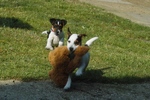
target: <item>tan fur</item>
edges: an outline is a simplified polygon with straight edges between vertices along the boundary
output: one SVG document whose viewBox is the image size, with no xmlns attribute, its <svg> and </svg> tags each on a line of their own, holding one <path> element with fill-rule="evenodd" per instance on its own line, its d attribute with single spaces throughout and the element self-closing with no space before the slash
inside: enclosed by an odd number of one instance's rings
<svg viewBox="0 0 150 100">
<path fill-rule="evenodd" d="M 90 47 L 84 46 L 80 46 L 76 49 L 74 53 L 75 55 L 74 59 L 70 59 L 68 56 L 70 53 L 66 46 L 63 46 L 59 47 L 49 53 L 49 58 L 50 64 L 51 64 L 53 68 L 50 70 L 49 75 L 51 80 L 58 86 L 62 87 L 66 84 L 69 74 L 70 74 L 79 66 L 82 56 L 88 52 L 89 48 Z"/>
</svg>

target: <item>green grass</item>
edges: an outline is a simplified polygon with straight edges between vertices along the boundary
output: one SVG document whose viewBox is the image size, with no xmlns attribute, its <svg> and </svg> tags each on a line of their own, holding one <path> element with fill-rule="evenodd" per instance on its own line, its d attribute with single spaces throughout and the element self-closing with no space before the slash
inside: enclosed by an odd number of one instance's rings
<svg viewBox="0 0 150 100">
<path fill-rule="evenodd" d="M 102 9 L 86 4 L 77 2 L 79 1 L 73 1 L 73 0 L 69 2 L 65 0 L 4 0 L 0 0 L 0 79 L 17 79 L 26 81 L 29 80 L 40 80 L 49 79 L 48 73 L 51 67 L 48 61 L 48 55 L 49 51 L 45 50 L 46 40 L 46 36 L 41 34 L 42 31 L 47 30 L 51 27 L 49 22 L 49 18 L 65 18 L 68 22 L 64 29 L 65 34 L 70 26 L 71 31 L 77 33 L 85 33 L 88 35 L 83 40 L 84 44 L 89 38 L 96 36 L 100 37 L 91 47 L 90 51 L 91 55 L 91 59 L 89 65 L 85 74 L 79 78 L 87 82 L 118 82 L 125 83 L 138 82 L 149 81 L 150 79 L 150 28 L 139 25 L 132 22 L 126 19 L 121 18 L 109 13 L 107 13 Z M 65 40 L 66 43 L 66 37 Z"/>
</svg>

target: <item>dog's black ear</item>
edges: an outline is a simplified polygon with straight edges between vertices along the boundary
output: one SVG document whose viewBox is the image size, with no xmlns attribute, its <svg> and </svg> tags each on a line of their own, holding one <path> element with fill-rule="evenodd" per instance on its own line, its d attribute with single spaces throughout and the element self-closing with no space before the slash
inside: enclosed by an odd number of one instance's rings
<svg viewBox="0 0 150 100">
<path fill-rule="evenodd" d="M 77 44 L 82 45 L 82 37 L 88 36 L 85 34 L 79 34 L 77 39 L 79 43 Z"/>
<path fill-rule="evenodd" d="M 68 33 L 67 31 L 68 39 L 72 34 L 70 30 L 68 26 Z"/>
<path fill-rule="evenodd" d="M 79 38 L 80 36 L 81 38 L 87 36 L 86 34 L 79 34 Z"/>
<path fill-rule="evenodd" d="M 54 25 L 56 21 L 56 19 L 54 18 L 50 18 L 50 20 L 49 20 L 52 25 Z"/>
<path fill-rule="evenodd" d="M 63 19 L 61 20 L 63 24 L 64 27 L 67 23 L 67 21 Z"/>
</svg>

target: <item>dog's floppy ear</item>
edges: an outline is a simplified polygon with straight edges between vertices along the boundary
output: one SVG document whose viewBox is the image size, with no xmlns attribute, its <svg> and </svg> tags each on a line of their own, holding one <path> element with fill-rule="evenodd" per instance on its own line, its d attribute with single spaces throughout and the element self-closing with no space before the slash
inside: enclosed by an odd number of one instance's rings
<svg viewBox="0 0 150 100">
<path fill-rule="evenodd" d="M 88 36 L 85 34 L 79 34 L 77 40 L 79 45 L 82 45 L 82 37 Z"/>
<path fill-rule="evenodd" d="M 56 21 L 56 19 L 54 18 L 50 18 L 50 20 L 49 20 L 52 25 L 54 25 Z"/>
<path fill-rule="evenodd" d="M 63 24 L 64 27 L 67 23 L 67 21 L 63 19 L 61 20 Z"/>
<path fill-rule="evenodd" d="M 68 34 L 67 32 L 68 38 L 72 35 L 72 34 L 68 26 Z"/>
<path fill-rule="evenodd" d="M 80 36 L 81 38 L 87 36 L 86 34 L 79 34 L 79 38 Z"/>
</svg>

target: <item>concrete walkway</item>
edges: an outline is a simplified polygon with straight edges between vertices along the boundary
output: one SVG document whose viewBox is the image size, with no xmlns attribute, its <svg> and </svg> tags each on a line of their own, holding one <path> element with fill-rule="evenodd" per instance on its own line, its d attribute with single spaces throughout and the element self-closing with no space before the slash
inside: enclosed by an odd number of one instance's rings
<svg viewBox="0 0 150 100">
<path fill-rule="evenodd" d="M 49 80 L 45 81 L 39 81 L 27 82 L 23 82 L 15 80 L 8 80 L 6 81 L 0 81 L 0 100 L 150 100 L 150 85 L 149 83 L 133 84 L 108 84 L 96 83 L 92 83 L 74 82 L 72 88 L 72 90 L 65 92 L 62 88 L 58 88 L 54 85 Z"/>
<path fill-rule="evenodd" d="M 108 12 L 115 14 L 119 16 L 130 20 L 139 24 L 146 25 L 144 26 L 149 26 L 150 28 L 150 0 L 80 0 L 78 1 L 84 2 L 100 7 L 104 9 Z"/>
</svg>

